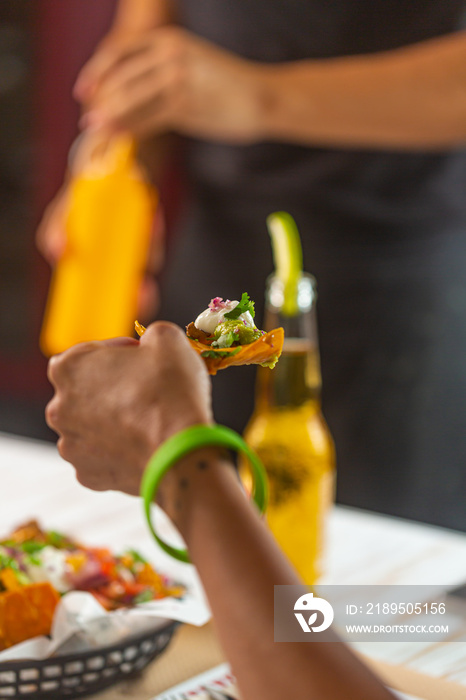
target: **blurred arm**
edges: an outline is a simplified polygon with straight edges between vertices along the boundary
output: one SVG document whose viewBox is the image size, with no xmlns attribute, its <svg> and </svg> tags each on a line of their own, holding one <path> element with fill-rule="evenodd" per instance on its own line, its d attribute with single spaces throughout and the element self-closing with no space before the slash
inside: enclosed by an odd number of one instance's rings
<svg viewBox="0 0 466 700">
<path fill-rule="evenodd" d="M 182 461 L 165 477 L 160 494 L 164 508 L 176 524 L 187 542 L 191 557 L 202 579 L 222 645 L 235 673 L 245 700 L 282 700 L 288 698 L 301 700 L 394 700 L 392 696 L 335 635 L 329 633 L 334 642 L 308 643 L 274 643 L 274 586 L 301 583 L 257 513 L 248 503 L 241 489 L 236 475 L 226 456 L 214 449 L 194 452 Z"/>
<path fill-rule="evenodd" d="M 342 58 L 298 62 L 267 67 L 262 97 L 263 137 L 305 144 L 356 147 L 405 149 L 448 148 L 466 143 L 466 31 L 451 35 L 384 53 Z"/>
<path fill-rule="evenodd" d="M 176 13 L 173 0 L 120 0 L 115 13 L 112 30 L 119 33 L 134 34 L 145 32 L 176 21 Z"/>
<path fill-rule="evenodd" d="M 101 75 L 100 85 L 94 104 L 87 116 L 88 124 L 116 130 L 126 130 L 138 136 L 173 131 L 205 139 L 235 143 L 249 143 L 268 140 L 318 146 L 396 149 L 440 149 L 456 147 L 466 142 L 466 31 L 387 52 L 329 59 L 270 64 L 248 61 L 178 27 L 160 27 L 116 52 Z"/>
</svg>

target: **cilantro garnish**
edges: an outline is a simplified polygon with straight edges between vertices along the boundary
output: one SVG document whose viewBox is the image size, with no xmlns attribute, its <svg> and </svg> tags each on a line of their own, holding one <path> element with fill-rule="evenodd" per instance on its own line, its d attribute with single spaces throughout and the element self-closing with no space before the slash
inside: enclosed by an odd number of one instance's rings
<svg viewBox="0 0 466 700">
<path fill-rule="evenodd" d="M 240 346 L 231 351 L 223 350 L 208 350 L 201 353 L 201 357 L 211 359 L 229 357 L 236 355 L 241 349 L 241 346 Z"/>
<path fill-rule="evenodd" d="M 58 549 L 65 548 L 68 546 L 69 542 L 65 536 L 55 531 L 50 531 L 46 533 L 48 543 Z"/>
<path fill-rule="evenodd" d="M 42 550 L 47 546 L 45 543 L 41 543 L 33 541 L 27 541 L 18 546 L 20 549 L 27 554 L 32 555 Z"/>
<path fill-rule="evenodd" d="M 224 318 L 233 320 L 238 319 L 240 315 L 248 311 L 254 319 L 255 313 L 254 306 L 254 302 L 250 300 L 249 296 L 246 292 L 243 293 L 240 301 L 238 305 L 231 311 L 225 314 Z"/>
</svg>

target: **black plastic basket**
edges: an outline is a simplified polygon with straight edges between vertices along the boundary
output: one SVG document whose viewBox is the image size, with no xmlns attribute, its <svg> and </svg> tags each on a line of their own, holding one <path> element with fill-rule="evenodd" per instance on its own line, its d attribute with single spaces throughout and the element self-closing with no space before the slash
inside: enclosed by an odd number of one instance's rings
<svg viewBox="0 0 466 700">
<path fill-rule="evenodd" d="M 15 661 L 0 663 L 0 699 L 9 698 L 24 698 L 28 700 L 60 700 L 84 697 L 105 689 L 118 682 L 140 672 L 166 649 L 179 622 L 170 622 L 163 627 L 149 633 L 131 637 L 120 644 L 69 655 L 57 656 L 42 660 Z"/>
</svg>

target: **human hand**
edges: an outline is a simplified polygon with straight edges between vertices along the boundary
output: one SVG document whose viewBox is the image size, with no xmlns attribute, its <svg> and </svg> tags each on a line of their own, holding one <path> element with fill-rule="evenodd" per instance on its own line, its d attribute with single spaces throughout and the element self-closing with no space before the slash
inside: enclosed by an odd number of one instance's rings
<svg viewBox="0 0 466 700">
<path fill-rule="evenodd" d="M 69 208 L 70 188 L 70 176 L 77 175 L 84 170 L 91 160 L 94 149 L 105 147 L 105 140 L 109 136 L 102 133 L 93 132 L 82 134 L 72 148 L 72 156 L 69 163 L 69 170 L 64 183 L 55 197 L 46 208 L 36 233 L 36 246 L 50 265 L 54 268 L 65 253 L 67 244 L 66 223 Z M 143 277 L 138 291 L 137 310 L 137 315 L 142 321 L 147 323 L 156 315 L 159 304 L 159 291 L 155 276 L 161 271 L 164 259 L 165 220 L 161 203 L 159 201 L 152 227 L 151 237 Z"/>
<path fill-rule="evenodd" d="M 46 208 L 36 232 L 36 245 L 39 251 L 50 265 L 54 267 L 62 256 L 66 246 L 66 238 L 65 227 L 66 213 L 68 206 L 68 186 L 64 184 Z"/>
<path fill-rule="evenodd" d="M 144 36 L 105 46 L 83 70 L 76 83 L 75 95 L 90 108 L 82 117 L 82 126 L 128 131 L 138 137 L 166 131 L 175 131 L 194 136 L 240 143 L 254 142 L 262 137 L 263 90 L 267 79 L 267 67 L 242 59 L 199 38 L 180 28 L 171 26 L 161 28 Z"/>
<path fill-rule="evenodd" d="M 105 56 L 108 48 L 114 45 L 122 45 L 156 28 L 179 23 L 179 9 L 177 5 L 177 0 L 130 0 L 119 0 L 111 27 L 108 32 L 99 43 L 93 54 L 80 71 L 75 87 L 75 97 L 83 103 L 92 98 L 95 85 L 99 78 L 102 59 L 105 66 Z"/>
<path fill-rule="evenodd" d="M 195 424 L 210 424 L 212 420 L 210 381 L 203 362 L 192 350 L 183 332 L 172 323 L 160 322 L 151 325 L 139 342 L 129 338 L 80 344 L 50 360 L 48 374 L 56 394 L 46 407 L 46 419 L 49 426 L 59 434 L 58 448 L 62 457 L 73 464 L 80 483 L 95 490 L 113 489 L 137 495 L 144 469 L 150 457 L 160 444 L 178 431 Z"/>
<path fill-rule="evenodd" d="M 136 34 L 120 32 L 115 30 L 110 32 L 99 42 L 92 55 L 80 70 L 75 82 L 73 90 L 73 96 L 82 105 L 83 109 L 89 107 L 110 65 L 111 57 L 123 54 L 134 43 L 141 37 Z"/>
</svg>

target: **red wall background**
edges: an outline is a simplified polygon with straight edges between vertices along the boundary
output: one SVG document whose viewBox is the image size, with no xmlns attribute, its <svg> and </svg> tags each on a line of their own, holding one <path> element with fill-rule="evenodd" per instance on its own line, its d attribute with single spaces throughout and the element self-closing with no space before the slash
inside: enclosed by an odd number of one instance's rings
<svg viewBox="0 0 466 700">
<path fill-rule="evenodd" d="M 69 147 L 76 134 L 78 108 L 70 94 L 78 71 L 110 24 L 115 4 L 114 0 L 41 0 L 34 4 L 34 12 L 29 34 L 31 47 L 33 95 L 30 101 L 32 113 L 30 117 L 34 155 L 30 164 L 32 175 L 32 191 L 29 205 L 33 212 L 32 222 L 37 223 L 45 207 L 61 184 Z M 28 238 L 29 243 L 26 252 L 29 278 L 28 317 L 20 321 L 28 323 L 30 328 L 30 343 L 16 356 L 0 351 L 0 393 L 2 397 L 28 398 L 37 399 L 48 395 L 51 391 L 46 378 L 46 361 L 38 349 L 38 337 L 50 274 L 50 270 L 35 248 L 34 239 L 35 231 L 33 225 Z M 6 2 L 29 2 L 29 0 L 6 0 Z"/>
</svg>

